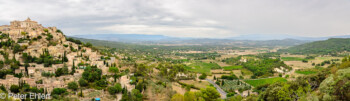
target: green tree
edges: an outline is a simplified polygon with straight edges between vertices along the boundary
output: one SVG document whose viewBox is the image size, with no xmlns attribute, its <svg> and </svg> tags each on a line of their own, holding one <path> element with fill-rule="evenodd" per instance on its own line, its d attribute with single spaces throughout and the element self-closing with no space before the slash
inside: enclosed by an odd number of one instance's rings
<svg viewBox="0 0 350 101">
<path fill-rule="evenodd" d="M 79 97 L 84 97 L 84 95 L 82 91 L 82 88 L 78 94 Z"/>
<path fill-rule="evenodd" d="M 75 82 L 71 82 L 69 83 L 68 84 L 68 89 L 72 89 L 70 90 L 76 91 L 78 88 L 78 84 Z"/>
<path fill-rule="evenodd" d="M 185 101 L 184 98 L 184 96 L 180 94 L 176 94 L 172 96 L 171 101 Z"/>
<path fill-rule="evenodd" d="M 87 66 L 82 75 L 82 78 L 88 81 L 89 82 L 93 82 L 97 81 L 101 79 L 102 71 L 101 69 L 97 68 L 97 66 Z"/>
<path fill-rule="evenodd" d="M 67 91 L 65 88 L 54 88 L 51 93 L 51 95 L 54 96 L 52 97 L 57 99 L 61 96 L 62 96 L 66 95 Z"/>
<path fill-rule="evenodd" d="M 118 93 L 122 91 L 122 87 L 120 83 L 117 83 L 117 85 L 116 83 L 114 87 L 116 88 L 117 92 Z"/>
<path fill-rule="evenodd" d="M 10 91 L 13 93 L 18 93 L 20 89 L 21 88 L 17 85 L 11 85 L 10 87 Z"/>
<path fill-rule="evenodd" d="M 119 69 L 116 67 L 109 67 L 109 72 L 114 73 L 113 78 L 114 76 L 114 82 L 116 82 L 116 80 L 118 77 L 117 73 L 119 73 Z"/>
<path fill-rule="evenodd" d="M 72 76 L 75 72 L 75 68 L 76 69 L 74 60 L 73 59 L 73 64 L 71 69 L 72 71 L 71 70 L 71 74 Z"/>
<path fill-rule="evenodd" d="M 199 75 L 199 79 L 204 79 L 208 76 L 204 73 L 202 73 L 200 77 Z"/>
<path fill-rule="evenodd" d="M 117 92 L 117 88 L 116 88 L 113 86 L 109 87 L 107 89 L 110 95 L 115 95 Z"/>
<path fill-rule="evenodd" d="M 78 81 L 80 86 L 83 87 L 84 87 L 88 86 L 88 82 L 85 80 L 81 78 L 82 79 L 78 79 L 80 80 Z"/>
<path fill-rule="evenodd" d="M 92 44 L 88 42 L 84 45 L 87 47 L 92 47 Z"/>
<path fill-rule="evenodd" d="M 13 53 L 21 52 L 22 50 L 21 46 L 19 44 L 15 44 L 13 47 Z"/>
<path fill-rule="evenodd" d="M 200 91 L 202 96 L 205 100 L 206 101 L 213 101 L 219 98 L 220 98 L 220 93 L 218 93 L 216 89 L 213 87 L 208 87 L 204 89 L 201 89 Z"/>
<path fill-rule="evenodd" d="M 187 91 L 189 92 L 185 92 L 184 97 L 184 101 L 197 101 L 197 98 L 195 92 Z"/>
</svg>

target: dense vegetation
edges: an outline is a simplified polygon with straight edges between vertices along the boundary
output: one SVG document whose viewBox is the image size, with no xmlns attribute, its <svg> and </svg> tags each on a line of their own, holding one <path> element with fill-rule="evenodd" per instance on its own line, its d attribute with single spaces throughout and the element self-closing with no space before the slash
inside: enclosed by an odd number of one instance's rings
<svg viewBox="0 0 350 101">
<path fill-rule="evenodd" d="M 333 38 L 326 40 L 322 41 L 318 41 L 304 44 L 292 47 L 287 49 L 279 50 L 281 52 L 286 52 L 294 54 L 313 54 L 330 55 L 338 55 L 343 52 L 349 52 L 350 50 L 350 39 L 348 38 Z"/>
<path fill-rule="evenodd" d="M 244 80 L 245 82 L 255 87 L 268 84 L 272 84 L 276 82 L 286 82 L 287 80 L 283 78 L 279 77 L 274 77 L 276 78 L 270 78 L 258 79 L 248 80 Z"/>
<path fill-rule="evenodd" d="M 250 55 L 245 56 L 241 56 L 237 57 L 227 58 L 221 61 L 228 64 L 235 65 L 241 65 L 242 67 L 247 69 L 254 73 L 253 74 L 252 78 L 264 77 L 268 77 L 273 75 L 275 72 L 274 73 L 274 68 L 278 68 L 283 69 L 280 67 L 283 67 L 286 71 L 291 70 L 291 67 L 284 64 L 284 62 L 279 59 L 273 59 L 270 57 L 278 58 L 274 55 L 276 54 L 260 54 L 256 56 L 248 56 Z M 233 69 L 237 69 L 242 68 L 239 66 L 232 66 L 228 67 L 224 67 L 224 69 L 228 70 Z M 241 61 L 244 60 L 246 61 Z"/>
</svg>

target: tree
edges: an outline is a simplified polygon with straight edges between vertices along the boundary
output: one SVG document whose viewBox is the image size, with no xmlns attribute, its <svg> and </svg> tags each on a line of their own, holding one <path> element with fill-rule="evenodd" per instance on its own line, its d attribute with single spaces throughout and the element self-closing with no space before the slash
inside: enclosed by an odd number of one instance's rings
<svg viewBox="0 0 350 101">
<path fill-rule="evenodd" d="M 120 83 L 117 83 L 117 85 L 116 83 L 114 87 L 116 88 L 117 92 L 118 93 L 122 91 L 122 87 Z"/>
<path fill-rule="evenodd" d="M 228 101 L 242 101 L 243 99 L 243 97 L 239 95 L 235 95 L 237 96 L 233 96 L 229 98 L 228 97 Z"/>
<path fill-rule="evenodd" d="M 124 93 L 123 93 L 121 101 L 142 101 L 142 99 L 143 95 L 141 94 L 139 90 L 135 89 L 134 89 L 130 92 L 124 91 Z"/>
<path fill-rule="evenodd" d="M 171 101 L 185 101 L 184 98 L 184 96 L 180 94 L 176 94 L 172 96 Z"/>
<path fill-rule="evenodd" d="M 13 93 L 18 93 L 20 88 L 19 87 L 18 85 L 11 85 L 10 87 L 10 91 Z"/>
<path fill-rule="evenodd" d="M 81 78 L 82 79 L 78 79 L 80 80 L 78 81 L 80 86 L 83 87 L 84 87 L 88 86 L 88 82 L 85 80 Z"/>
<path fill-rule="evenodd" d="M 189 92 L 185 92 L 184 97 L 184 101 L 196 101 L 197 99 L 195 92 L 187 91 Z"/>
<path fill-rule="evenodd" d="M 117 93 L 121 92 L 122 90 L 121 85 L 122 84 L 118 83 L 114 86 L 108 87 L 107 89 L 109 93 L 109 94 L 114 95 Z"/>
<path fill-rule="evenodd" d="M 204 79 L 208 76 L 204 73 L 203 72 L 201 76 L 199 76 L 199 79 Z"/>
<path fill-rule="evenodd" d="M 58 77 L 64 74 L 63 69 L 61 68 L 59 68 L 55 71 L 56 77 Z"/>
<path fill-rule="evenodd" d="M 92 47 L 92 44 L 88 42 L 84 45 L 87 47 Z"/>
<path fill-rule="evenodd" d="M 73 65 L 71 69 L 72 71 L 71 70 L 71 74 L 72 76 L 75 72 L 76 67 L 75 66 L 74 59 L 73 61 Z"/>
<path fill-rule="evenodd" d="M 3 91 L 7 93 L 7 91 L 4 85 L 1 85 L 0 88 L 1 91 Z"/>
<path fill-rule="evenodd" d="M 107 88 L 107 89 L 110 95 L 115 95 L 117 92 L 117 88 L 116 88 L 112 86 L 110 87 Z"/>
<path fill-rule="evenodd" d="M 118 78 L 117 73 L 119 73 L 119 69 L 116 67 L 109 67 L 109 72 L 114 73 L 113 78 L 114 76 L 114 82 L 116 82 L 116 81 L 117 76 Z"/>
<path fill-rule="evenodd" d="M 62 63 L 67 62 L 68 62 L 68 59 L 66 55 L 66 51 L 65 50 L 62 58 Z"/>
<path fill-rule="evenodd" d="M 24 38 L 27 34 L 27 32 L 21 32 L 22 38 Z"/>
<path fill-rule="evenodd" d="M 133 96 L 134 101 L 142 101 L 143 96 L 139 90 L 135 89 L 133 89 L 131 93 Z"/>
<path fill-rule="evenodd" d="M 61 95 L 65 93 L 66 93 L 67 90 L 64 88 L 54 88 L 52 92 L 51 91 L 51 95 Z"/>
<path fill-rule="evenodd" d="M 22 51 L 22 49 L 20 45 L 19 44 L 15 44 L 13 47 L 13 53 L 16 53 Z"/>
<path fill-rule="evenodd" d="M 75 82 L 72 82 L 68 83 L 68 89 L 70 89 L 76 91 L 78 88 L 78 84 Z"/>
<path fill-rule="evenodd" d="M 88 81 L 89 82 L 94 82 L 99 80 L 103 77 L 101 77 L 102 73 L 102 70 L 98 68 L 96 67 L 98 66 L 88 66 L 84 71 L 82 75 L 82 78 Z"/>
<path fill-rule="evenodd" d="M 84 97 L 84 95 L 82 91 L 82 88 L 78 94 L 79 97 Z"/>
<path fill-rule="evenodd" d="M 204 89 L 201 89 L 200 91 L 202 96 L 205 100 L 206 101 L 213 101 L 219 98 L 220 97 L 220 93 L 218 93 L 216 89 L 213 87 L 208 87 Z"/>
</svg>

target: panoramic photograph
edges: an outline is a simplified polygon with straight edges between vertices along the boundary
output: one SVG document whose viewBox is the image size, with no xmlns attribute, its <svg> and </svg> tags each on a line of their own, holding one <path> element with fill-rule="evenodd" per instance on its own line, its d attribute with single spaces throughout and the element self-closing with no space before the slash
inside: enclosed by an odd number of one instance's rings
<svg viewBox="0 0 350 101">
<path fill-rule="evenodd" d="M 0 0 L 0 101 L 350 101 L 350 0 L 345 0 Z"/>
</svg>

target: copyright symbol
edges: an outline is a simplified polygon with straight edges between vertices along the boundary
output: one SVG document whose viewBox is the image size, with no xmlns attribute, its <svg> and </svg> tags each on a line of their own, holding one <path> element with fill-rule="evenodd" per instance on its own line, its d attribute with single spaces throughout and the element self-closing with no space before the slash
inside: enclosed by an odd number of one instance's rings
<svg viewBox="0 0 350 101">
<path fill-rule="evenodd" d="M 5 99 L 6 98 L 6 94 L 4 93 L 0 93 L 0 99 Z"/>
</svg>

